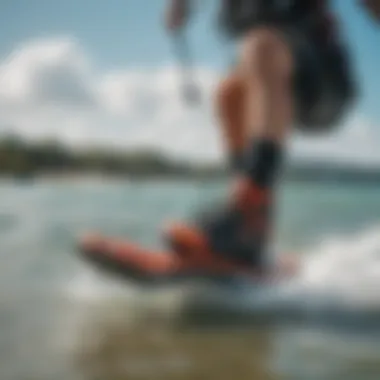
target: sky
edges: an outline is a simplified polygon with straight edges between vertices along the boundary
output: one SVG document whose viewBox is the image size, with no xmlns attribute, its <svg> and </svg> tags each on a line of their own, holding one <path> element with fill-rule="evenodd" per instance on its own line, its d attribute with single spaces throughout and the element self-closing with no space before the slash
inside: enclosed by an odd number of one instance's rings
<svg viewBox="0 0 380 380">
<path fill-rule="evenodd" d="M 31 139 L 56 138 L 75 147 L 91 144 L 112 146 L 119 149 L 152 148 L 159 149 L 172 156 L 195 160 L 222 160 L 223 152 L 212 107 L 213 89 L 233 58 L 233 48 L 219 37 L 214 26 L 218 0 L 197 0 L 193 19 L 187 33 L 195 67 L 195 78 L 203 92 L 202 105 L 194 108 L 186 107 L 180 95 L 181 74 L 173 50 L 173 42 L 163 28 L 164 0 L 109 0 L 105 1 L 83 0 L 1 0 L 0 5 L 0 23 L 2 30 L 0 34 L 0 133 L 14 132 Z M 342 34 L 347 39 L 360 85 L 360 100 L 333 134 L 316 138 L 308 138 L 295 134 L 290 143 L 290 155 L 298 159 L 323 159 L 370 165 L 380 165 L 380 106 L 378 102 L 380 91 L 380 76 L 377 71 L 380 66 L 380 25 L 376 25 L 358 5 L 358 0 L 332 0 L 334 10 L 342 23 Z"/>
</svg>

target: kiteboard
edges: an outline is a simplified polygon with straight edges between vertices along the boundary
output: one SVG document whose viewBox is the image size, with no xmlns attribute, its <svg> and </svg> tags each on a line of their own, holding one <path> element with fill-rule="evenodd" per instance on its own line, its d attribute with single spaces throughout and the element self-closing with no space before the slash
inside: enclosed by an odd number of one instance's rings
<svg viewBox="0 0 380 380">
<path fill-rule="evenodd" d="M 86 235 L 79 239 L 78 250 L 81 257 L 91 265 L 101 271 L 123 279 L 141 284 L 165 284 L 176 283 L 191 280 L 203 280 L 219 282 L 239 277 L 254 282 L 277 282 L 295 275 L 298 268 L 297 255 L 283 255 L 271 266 L 270 270 L 259 271 L 248 266 L 238 265 L 219 257 L 216 259 L 206 252 L 186 253 L 170 250 L 157 250 L 146 248 L 125 238 L 120 239 L 92 233 Z"/>
</svg>

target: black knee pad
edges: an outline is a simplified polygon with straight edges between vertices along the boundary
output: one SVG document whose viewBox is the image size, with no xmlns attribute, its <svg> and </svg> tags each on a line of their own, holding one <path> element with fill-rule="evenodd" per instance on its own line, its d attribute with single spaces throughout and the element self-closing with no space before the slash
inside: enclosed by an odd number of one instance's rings
<svg viewBox="0 0 380 380">
<path fill-rule="evenodd" d="M 271 189 L 278 175 L 283 159 L 283 147 L 275 141 L 267 140 L 254 140 L 249 146 L 246 152 L 244 173 L 257 187 L 264 189 Z"/>
</svg>

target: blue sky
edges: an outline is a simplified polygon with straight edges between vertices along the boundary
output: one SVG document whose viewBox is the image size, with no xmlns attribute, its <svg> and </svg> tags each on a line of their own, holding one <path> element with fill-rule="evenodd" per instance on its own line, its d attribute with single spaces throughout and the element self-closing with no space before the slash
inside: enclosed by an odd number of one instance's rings
<svg viewBox="0 0 380 380">
<path fill-rule="evenodd" d="M 0 23 L 2 30 L 0 37 L 0 61 L 8 62 L 11 53 L 34 41 L 68 38 L 75 40 L 86 55 L 91 57 L 92 65 L 99 71 L 109 72 L 114 71 L 154 70 L 169 65 L 173 62 L 170 41 L 162 26 L 163 12 L 166 0 L 67 0 L 63 1 L 53 0 L 2 0 L 0 4 Z M 343 31 L 346 33 L 361 87 L 361 98 L 356 111 L 369 123 L 380 126 L 380 108 L 377 97 L 380 93 L 380 76 L 377 71 L 380 66 L 380 28 L 357 6 L 358 0 L 332 0 L 332 4 L 343 24 Z M 230 57 L 230 49 L 218 38 L 214 26 L 217 0 L 198 0 L 199 9 L 191 26 L 189 32 L 192 47 L 197 64 L 210 70 L 220 70 L 227 67 Z"/>
</svg>

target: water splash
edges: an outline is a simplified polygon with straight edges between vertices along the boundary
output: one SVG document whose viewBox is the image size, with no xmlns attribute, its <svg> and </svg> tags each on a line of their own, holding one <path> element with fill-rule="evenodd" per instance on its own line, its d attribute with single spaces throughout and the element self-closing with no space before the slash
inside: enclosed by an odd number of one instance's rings
<svg viewBox="0 0 380 380">
<path fill-rule="evenodd" d="M 129 303 L 129 310 L 138 311 L 141 319 L 141 313 L 170 316 L 171 320 L 177 318 L 210 324 L 221 323 L 265 322 L 328 323 L 341 326 L 345 323 L 350 326 L 375 326 L 380 328 L 380 297 L 377 290 L 380 285 L 380 231 L 378 227 L 353 236 L 329 239 L 301 256 L 301 266 L 299 275 L 288 281 L 270 285 L 254 284 L 244 280 L 236 282 L 233 286 L 222 286 L 209 283 L 189 283 L 179 286 L 156 289 L 138 288 L 100 277 L 92 272 L 85 271 L 72 281 L 67 289 L 72 297 L 103 300 L 123 303 L 123 309 Z"/>
</svg>

